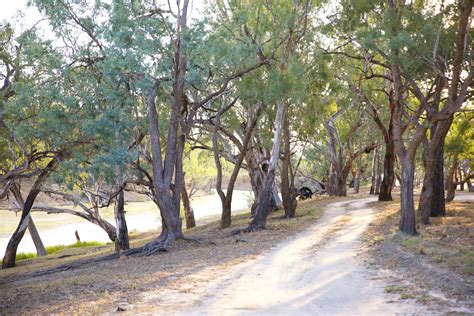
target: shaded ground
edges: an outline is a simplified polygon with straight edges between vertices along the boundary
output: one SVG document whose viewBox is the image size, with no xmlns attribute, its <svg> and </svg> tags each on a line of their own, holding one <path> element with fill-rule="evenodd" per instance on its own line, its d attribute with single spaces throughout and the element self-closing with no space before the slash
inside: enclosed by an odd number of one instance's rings
<svg viewBox="0 0 474 316">
<path fill-rule="evenodd" d="M 281 220 L 282 210 L 271 215 L 267 230 L 256 233 L 247 234 L 242 237 L 231 236 L 230 231 L 237 228 L 244 228 L 250 220 L 248 214 L 236 215 L 232 228 L 223 230 L 218 228 L 218 223 L 214 222 L 185 232 L 186 236 L 197 237 L 205 241 L 213 241 L 216 245 L 206 242 L 199 244 L 192 242 L 178 241 L 169 252 L 145 258 L 127 258 L 98 263 L 93 265 L 86 265 L 67 271 L 34 277 L 28 277 L 31 273 L 55 267 L 61 264 L 92 258 L 112 252 L 112 246 L 95 247 L 88 249 L 71 249 L 43 258 L 22 261 L 13 269 L 0 270 L 0 314 L 63 313 L 104 313 L 116 311 L 118 307 L 136 303 L 141 297 L 141 293 L 154 291 L 161 288 L 170 288 L 175 284 L 185 284 L 188 277 L 196 272 L 213 267 L 223 271 L 227 268 L 250 259 L 301 231 L 316 221 L 322 215 L 322 210 L 329 201 L 313 199 L 299 203 L 297 219 Z M 136 235 L 131 242 L 133 246 L 143 245 L 157 235 L 157 231 Z"/>
<path fill-rule="evenodd" d="M 358 256 L 361 235 L 372 220 L 375 211 L 366 205 L 376 198 L 336 202 L 328 205 L 324 214 L 318 222 L 302 233 L 254 259 L 224 270 L 212 268 L 198 271 L 187 277 L 187 282 L 143 294 L 136 307 L 130 310 L 130 314 L 147 312 L 151 314 L 170 315 L 339 315 L 370 315 L 425 314 L 427 309 L 411 300 L 401 300 L 393 301 L 393 297 L 384 291 L 386 283 L 380 279 L 375 279 Z M 169 304 L 176 299 L 180 304 Z"/>
<path fill-rule="evenodd" d="M 169 252 L 145 258 L 126 258 L 82 266 L 72 270 L 32 277 L 31 273 L 41 271 L 66 263 L 91 258 L 113 252 L 110 246 L 68 250 L 45 258 L 23 261 L 14 269 L 0 270 L 0 314 L 65 313 L 112 313 L 123 311 L 128 314 L 295 314 L 324 315 L 345 314 L 444 314 L 450 312 L 472 312 L 473 283 L 471 273 L 464 259 L 456 261 L 462 264 L 453 266 L 451 260 L 441 261 L 430 251 L 443 237 L 448 260 L 456 254 L 471 253 L 461 249 L 472 249 L 472 203 L 454 203 L 449 205 L 447 217 L 438 219 L 439 223 L 421 230 L 426 238 L 417 244 L 409 238 L 402 238 L 396 234 L 398 203 L 374 203 L 372 199 L 349 198 L 301 201 L 295 219 L 283 221 L 281 211 L 271 215 L 267 230 L 240 236 L 230 236 L 230 230 L 245 227 L 250 220 L 247 213 L 235 216 L 233 228 L 221 230 L 216 221 L 188 231 L 186 235 L 202 239 L 205 243 L 178 241 Z M 154 232 L 134 236 L 132 246 L 142 245 L 158 234 Z"/>
<path fill-rule="evenodd" d="M 430 306 L 431 312 L 474 314 L 474 194 L 464 194 L 458 193 L 455 201 L 447 204 L 446 216 L 439 218 L 431 218 L 431 225 L 418 228 L 419 236 L 409 237 L 397 233 L 399 220 L 399 202 L 398 197 L 394 202 L 372 203 L 378 210 L 376 218 L 364 235 L 365 243 L 369 250 L 366 260 L 377 271 L 388 278 L 389 285 L 384 291 L 396 294 L 403 299 L 413 299 L 420 303 Z"/>
</svg>

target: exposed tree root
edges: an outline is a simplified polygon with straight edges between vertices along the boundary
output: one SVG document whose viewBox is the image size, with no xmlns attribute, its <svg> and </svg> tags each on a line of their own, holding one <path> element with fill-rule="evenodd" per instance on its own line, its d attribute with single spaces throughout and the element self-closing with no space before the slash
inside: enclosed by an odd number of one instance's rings
<svg viewBox="0 0 474 316">
<path fill-rule="evenodd" d="M 242 229 L 238 229 L 231 231 L 231 236 L 243 234 L 241 233 L 248 233 L 255 232 L 267 229 L 264 227 L 247 227 L 249 228 Z"/>
<path fill-rule="evenodd" d="M 130 257 L 132 256 L 145 257 L 154 255 L 160 252 L 167 252 L 171 247 L 173 242 L 177 240 L 184 240 L 190 242 L 194 242 L 198 244 L 206 244 L 217 245 L 217 243 L 213 241 L 204 241 L 197 238 L 180 236 L 179 238 L 171 234 L 165 234 L 141 247 L 129 249 L 120 253 L 114 253 L 93 259 L 81 260 L 74 262 L 57 266 L 53 268 L 27 273 L 20 276 L 16 276 L 15 278 L 3 280 L 2 283 L 7 283 L 17 281 L 21 279 L 26 279 L 65 271 L 79 268 L 85 265 L 97 263 L 110 260 L 118 259 L 122 256 Z M 63 257 L 67 257 L 71 255 L 64 255 Z"/>
<path fill-rule="evenodd" d="M 178 239 L 180 239 L 186 241 L 193 242 L 203 245 L 201 244 L 206 244 L 217 245 L 217 243 L 213 241 L 209 240 L 205 241 L 198 238 L 188 237 L 184 237 L 184 236 Z"/>
</svg>

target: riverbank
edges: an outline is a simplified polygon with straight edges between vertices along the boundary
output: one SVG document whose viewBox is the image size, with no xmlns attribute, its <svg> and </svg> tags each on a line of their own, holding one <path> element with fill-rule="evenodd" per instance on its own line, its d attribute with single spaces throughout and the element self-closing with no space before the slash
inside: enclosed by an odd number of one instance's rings
<svg viewBox="0 0 474 316">
<path fill-rule="evenodd" d="M 232 228 L 219 229 L 219 215 L 214 215 L 213 219 L 203 217 L 210 222 L 184 232 L 187 237 L 198 238 L 203 243 L 181 240 L 177 241 L 168 252 L 148 257 L 131 257 L 85 265 L 65 271 L 32 276 L 35 272 L 48 270 L 61 265 L 95 258 L 113 252 L 113 245 L 71 249 L 50 256 L 23 261 L 14 268 L 0 270 L 0 314 L 60 313 L 95 314 L 115 312 L 139 301 L 143 293 L 172 287 L 179 284 L 193 285 L 193 281 L 187 278 L 194 272 L 206 269 L 220 273 L 224 273 L 230 267 L 253 258 L 303 230 L 312 224 L 320 217 L 325 206 L 335 200 L 324 197 L 316 197 L 310 200 L 300 202 L 297 211 L 297 218 L 288 220 L 282 219 L 283 211 L 274 212 L 269 216 L 267 229 L 259 232 L 236 236 L 231 235 L 232 230 L 246 227 L 251 219 L 248 213 L 233 216 Z M 131 240 L 132 247 L 138 247 L 156 238 L 157 232 L 135 234 Z M 179 304 L 176 300 L 168 303 Z"/>
<path fill-rule="evenodd" d="M 76 216 L 65 214 L 47 214 L 43 212 L 35 212 L 31 215 L 33 219 L 45 246 L 52 246 L 60 244 L 72 244 L 76 242 L 75 232 L 77 231 L 82 241 L 96 241 L 106 243 L 110 241 L 106 233 L 99 227 Z M 133 234 L 156 230 L 161 227 L 161 221 L 158 209 L 154 203 L 150 201 L 143 202 L 128 202 L 125 206 L 127 224 L 129 232 Z M 195 197 L 191 201 L 197 224 L 202 225 L 208 217 L 221 213 L 221 204 L 218 195 L 212 190 L 213 194 L 204 195 Z M 3 257 L 7 245 L 10 237 L 17 225 L 21 214 L 16 214 L 10 211 L 0 210 L 0 216 L 2 219 L 0 223 L 0 256 Z M 236 190 L 233 197 L 232 210 L 236 212 L 248 209 L 251 198 L 251 191 Z M 35 248 L 31 238 L 27 231 L 18 248 L 18 252 L 35 252 Z M 103 210 L 103 217 L 113 224 L 113 207 Z"/>
</svg>

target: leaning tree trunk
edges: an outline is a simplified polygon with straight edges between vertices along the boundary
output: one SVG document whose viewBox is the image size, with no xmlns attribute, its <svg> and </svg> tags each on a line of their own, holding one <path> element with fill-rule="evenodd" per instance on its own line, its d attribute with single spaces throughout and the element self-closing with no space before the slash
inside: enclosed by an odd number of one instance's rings
<svg viewBox="0 0 474 316">
<path fill-rule="evenodd" d="M 31 237 L 34 243 L 37 253 L 39 257 L 47 255 L 47 253 L 43 243 L 34 223 L 31 216 L 28 225 L 28 229 Z M 13 183 L 9 189 L 10 192 L 13 196 L 14 201 L 18 204 L 17 206 L 23 209 L 24 205 L 24 201 L 21 192 L 21 186 L 17 183 Z"/>
<path fill-rule="evenodd" d="M 189 229 L 195 227 L 196 225 L 193 209 L 192 209 L 188 193 L 186 188 L 185 181 L 185 174 L 183 174 L 183 183 L 181 192 L 181 196 L 183 203 L 184 212 L 186 228 Z"/>
<path fill-rule="evenodd" d="M 38 232 L 31 216 L 28 225 L 28 230 L 33 241 L 35 245 L 36 250 L 39 257 L 47 255 L 47 252 Z"/>
<path fill-rule="evenodd" d="M 40 191 L 42 185 L 59 163 L 61 161 L 61 157 L 54 157 L 41 172 L 31 188 L 29 193 L 23 206 L 22 214 L 18 225 L 15 231 L 11 237 L 7 246 L 4 257 L 2 263 L 3 268 L 15 267 L 17 249 L 19 244 L 23 237 L 28 226 L 30 219 L 30 213 L 33 206 L 35 200 Z"/>
<path fill-rule="evenodd" d="M 117 239 L 117 229 L 111 224 L 110 223 L 99 216 L 87 216 L 83 218 L 97 225 L 103 229 L 107 234 L 110 240 L 115 243 Z"/>
<path fill-rule="evenodd" d="M 414 166 L 413 162 L 406 159 L 401 161 L 402 166 L 401 189 L 401 208 L 400 212 L 401 216 L 399 229 L 404 233 L 411 235 L 416 235 L 416 221 L 414 209 Z"/>
<path fill-rule="evenodd" d="M 455 196 L 456 184 L 454 180 L 455 172 L 458 167 L 458 154 L 455 154 L 453 160 L 453 164 L 450 169 L 446 180 L 447 193 L 446 196 L 446 202 L 451 202 L 454 198 Z"/>
<path fill-rule="evenodd" d="M 116 225 L 116 231 L 115 250 L 119 252 L 130 249 L 129 244 L 128 230 L 125 217 L 124 204 L 124 192 L 125 191 L 121 190 L 115 199 L 114 213 Z"/>
</svg>

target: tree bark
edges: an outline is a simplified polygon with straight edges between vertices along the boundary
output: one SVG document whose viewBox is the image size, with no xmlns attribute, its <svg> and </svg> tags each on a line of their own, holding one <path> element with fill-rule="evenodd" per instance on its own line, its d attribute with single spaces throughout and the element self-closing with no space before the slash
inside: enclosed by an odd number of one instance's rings
<svg viewBox="0 0 474 316">
<path fill-rule="evenodd" d="M 393 136 L 391 136 L 389 142 L 385 144 L 385 151 L 383 169 L 383 179 L 380 188 L 378 199 L 380 201 L 392 201 L 393 199 L 391 193 L 394 186 L 395 178 L 394 168 L 395 160 L 395 146 L 393 140 Z M 393 128 L 390 125 L 389 132 L 391 134 L 390 130 Z"/>
<path fill-rule="evenodd" d="M 256 213 L 246 231 L 254 231 L 265 228 L 266 224 L 266 220 L 268 215 L 272 209 L 273 192 L 273 184 L 274 184 L 276 168 L 280 153 L 281 133 L 285 104 L 283 100 L 279 100 L 278 104 L 275 122 L 272 151 L 270 161 L 268 165 L 268 171 L 266 175 L 263 188 L 255 213 Z"/>
<path fill-rule="evenodd" d="M 296 208 L 297 204 L 293 178 L 291 174 L 290 167 L 291 162 L 290 143 L 289 116 L 288 102 L 289 101 L 285 100 L 285 106 L 282 125 L 283 136 L 284 150 L 282 166 L 281 173 L 281 185 L 282 201 L 285 213 L 284 218 L 294 218 L 296 215 Z"/>
<path fill-rule="evenodd" d="M 244 137 L 237 160 L 235 161 L 233 170 L 227 186 L 226 194 L 222 189 L 222 166 L 220 160 L 218 145 L 218 132 L 220 124 L 220 119 L 222 114 L 234 104 L 232 103 L 226 107 L 222 106 L 220 110 L 217 112 L 214 123 L 214 130 L 212 138 L 213 152 L 217 171 L 216 190 L 220 198 L 222 206 L 221 228 L 228 228 L 231 224 L 231 209 L 234 186 L 236 181 L 244 159 L 245 159 L 249 144 L 260 113 L 260 104 L 254 109 L 248 111 L 247 124 Z"/>
<path fill-rule="evenodd" d="M 464 191 L 465 190 L 464 185 L 465 181 L 463 181 L 463 176 L 462 171 L 459 167 L 458 169 L 459 181 L 459 189 L 460 191 Z"/>
<path fill-rule="evenodd" d="M 425 173 L 422 191 L 420 195 L 419 208 L 422 223 L 429 224 L 429 217 L 437 217 L 445 215 L 444 174 L 443 167 L 444 169 L 444 144 L 439 144 L 435 151 L 435 157 L 429 159 L 429 161 L 425 165 Z"/>
<path fill-rule="evenodd" d="M 456 153 L 453 158 L 453 163 L 448 173 L 448 175 L 446 181 L 447 192 L 446 197 L 446 202 L 450 202 L 454 199 L 455 195 L 456 185 L 454 178 L 455 172 L 458 167 L 458 154 Z"/>
<path fill-rule="evenodd" d="M 359 193 L 360 188 L 360 184 L 362 176 L 362 155 L 360 155 L 357 161 L 357 168 L 356 175 L 354 179 L 354 191 L 356 194 Z M 377 150 L 376 148 L 375 151 Z"/>
<path fill-rule="evenodd" d="M 265 179 L 265 174 L 261 167 L 261 163 L 264 159 L 264 154 L 260 145 L 258 141 L 255 137 L 250 140 L 249 148 L 246 153 L 245 158 L 248 170 L 251 185 L 254 196 L 254 203 L 252 204 L 251 211 L 252 216 L 255 216 L 257 207 L 259 202 L 260 201 Z M 271 211 L 278 209 L 278 204 L 275 200 L 275 194 L 273 191 L 272 197 L 270 203 Z"/>
<path fill-rule="evenodd" d="M 189 229 L 195 227 L 196 225 L 193 209 L 192 209 L 188 193 L 186 188 L 185 181 L 185 174 L 183 174 L 183 186 L 181 192 L 181 199 L 182 197 L 184 211 L 186 228 Z"/>
<path fill-rule="evenodd" d="M 422 222 L 428 224 L 430 215 L 435 216 L 441 216 L 445 214 L 445 210 L 443 166 L 443 154 L 445 138 L 449 130 L 452 123 L 454 114 L 462 105 L 467 95 L 467 88 L 471 85 L 474 72 L 474 68 L 470 67 L 467 76 L 459 89 L 465 56 L 466 43 L 474 0 L 469 0 L 465 1 L 460 1 L 460 12 L 456 37 L 454 57 L 452 62 L 451 79 L 448 89 L 448 97 L 442 110 L 439 110 L 440 105 L 441 93 L 445 84 L 445 78 L 439 77 L 435 91 L 435 96 L 432 107 L 428 109 L 428 119 L 432 124 L 430 136 L 430 141 L 425 152 L 426 161 L 425 176 L 423 183 L 423 189 L 420 197 L 419 210 Z M 441 112 L 447 116 L 440 120 L 434 120 L 434 114 L 438 114 Z M 443 71 L 446 68 L 444 64 L 439 68 Z"/>
<path fill-rule="evenodd" d="M 28 229 L 31 237 L 35 245 L 36 250 L 39 257 L 47 255 L 47 252 L 39 234 L 34 223 L 32 218 L 30 216 L 30 219 L 28 225 Z"/>
<path fill-rule="evenodd" d="M 372 159 L 371 168 L 371 186 L 369 192 L 371 195 L 375 194 L 376 180 L 376 159 L 377 147 L 374 151 Z"/>
<path fill-rule="evenodd" d="M 380 157 L 377 151 L 376 160 L 376 177 L 375 186 L 375 190 L 374 194 L 377 195 L 381 194 L 380 193 L 381 181 L 381 168 Z"/>
<path fill-rule="evenodd" d="M 23 237 L 28 226 L 30 219 L 30 212 L 36 198 L 40 191 L 42 185 L 52 172 L 57 166 L 61 160 L 61 156 L 56 156 L 58 157 L 53 158 L 41 172 L 31 188 L 29 193 L 24 204 L 20 221 L 15 231 L 11 237 L 7 246 L 4 257 L 2 263 L 2 268 L 10 268 L 15 266 L 17 249 L 19 244 Z"/>
<path fill-rule="evenodd" d="M 115 250 L 119 252 L 130 249 L 129 245 L 128 230 L 125 217 L 124 204 L 124 192 L 122 189 L 115 199 L 114 212 L 116 227 L 116 231 Z"/>
<path fill-rule="evenodd" d="M 403 232 L 410 235 L 417 235 L 416 226 L 416 222 L 414 208 L 414 198 L 413 194 L 414 186 L 414 167 L 413 162 L 408 159 L 404 159 L 406 160 L 402 160 L 401 195 L 401 216 L 399 229 Z"/>
</svg>

